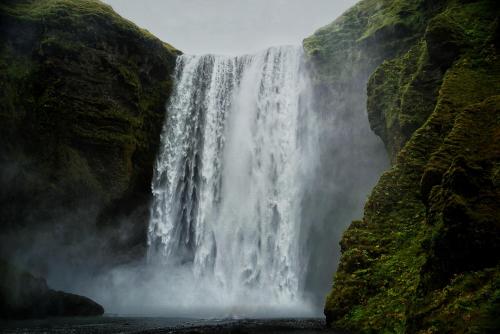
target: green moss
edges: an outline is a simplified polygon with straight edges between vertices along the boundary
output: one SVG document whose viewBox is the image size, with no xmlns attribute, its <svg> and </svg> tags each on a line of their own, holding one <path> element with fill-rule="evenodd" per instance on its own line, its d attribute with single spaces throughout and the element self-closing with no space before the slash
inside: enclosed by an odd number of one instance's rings
<svg viewBox="0 0 500 334">
<path fill-rule="evenodd" d="M 440 68 L 429 60 L 426 41 L 420 41 L 403 56 L 383 63 L 371 77 L 368 86 L 368 104 L 369 118 L 372 128 L 383 140 L 388 150 L 389 155 L 394 163 L 397 154 L 413 133 L 417 129 L 424 123 L 434 107 L 442 75 Z"/>
<path fill-rule="evenodd" d="M 425 330 L 420 330 L 414 327 L 414 333 L 455 333 L 459 334 L 466 333 L 496 333 L 500 327 L 500 267 L 480 271 L 463 273 L 455 277 L 446 288 L 433 291 L 428 297 L 428 304 L 416 314 L 420 321 L 424 321 L 425 325 L 419 324 Z"/>
<path fill-rule="evenodd" d="M 411 30 L 418 26 L 423 26 L 425 23 L 422 10 L 423 2 L 418 0 L 412 0 L 410 1 L 386 1 L 381 3 L 379 2 L 375 4 L 370 4 L 370 6 L 377 6 L 378 10 L 372 15 L 369 18 L 366 31 L 362 35 L 361 40 L 370 38 L 378 32 L 388 28 L 398 27 L 401 29 L 406 29 Z"/>
<path fill-rule="evenodd" d="M 75 213 L 80 206 L 97 208 L 98 212 L 90 214 L 84 224 L 95 224 L 94 216 L 116 201 L 135 195 L 139 199 L 128 204 L 127 210 L 142 207 L 148 198 L 154 160 L 165 113 L 165 106 L 171 90 L 173 72 L 178 51 L 116 14 L 111 7 L 94 0 L 29 0 L 23 1 L 3 1 L 0 5 L 0 136 L 3 144 L 0 153 L 1 183 L 0 202 L 9 200 L 9 207 L 1 206 L 2 232 L 36 224 L 53 223 L 60 215 L 58 204 Z M 107 223 L 119 221 L 116 214 Z M 146 228 L 146 221 L 135 222 Z M 29 216 L 25 210 L 26 206 L 31 208 Z M 63 218 L 71 222 L 73 217 Z"/>
<path fill-rule="evenodd" d="M 316 70 L 316 79 L 333 84 L 347 80 L 351 80 L 353 75 L 363 75 L 371 73 L 384 59 L 391 58 L 408 50 L 425 28 L 425 23 L 435 9 L 424 10 L 425 0 L 400 1 L 388 0 L 364 0 L 355 5 L 338 19 L 331 24 L 318 30 L 314 35 L 304 40 L 304 47 Z"/>
<path fill-rule="evenodd" d="M 406 50 L 402 49 L 391 58 L 386 53 L 384 61 L 371 77 L 368 87 L 368 112 L 372 128 L 383 139 L 392 158 L 393 168 L 382 176 L 366 204 L 363 220 L 352 224 L 342 237 L 342 258 L 325 308 L 326 320 L 336 327 L 362 333 L 492 333 L 498 330 L 498 256 L 500 245 L 498 162 L 500 158 L 497 90 L 500 85 L 500 73 L 497 40 L 498 21 L 495 17 L 496 4 L 491 1 L 460 2 L 450 1 L 427 11 L 422 6 L 408 2 L 415 12 L 408 26 L 420 27 L 426 21 L 424 29 L 414 29 L 412 45 Z M 354 16 L 352 12 L 327 29 L 338 36 L 347 33 L 349 40 L 335 43 L 356 45 L 384 27 L 396 24 L 400 17 L 392 15 L 401 4 L 395 1 L 382 4 L 376 17 L 364 21 L 362 38 L 350 34 L 354 29 L 341 25 Z M 408 43 L 408 34 L 390 36 L 385 46 L 395 42 Z M 378 49 L 364 48 L 368 58 Z M 315 35 L 314 40 L 320 44 L 328 41 Z M 353 9 L 358 10 L 371 2 L 365 1 Z M 467 161 L 462 165 L 457 158 L 461 156 Z M 320 80 L 337 80 L 334 75 Z"/>
</svg>

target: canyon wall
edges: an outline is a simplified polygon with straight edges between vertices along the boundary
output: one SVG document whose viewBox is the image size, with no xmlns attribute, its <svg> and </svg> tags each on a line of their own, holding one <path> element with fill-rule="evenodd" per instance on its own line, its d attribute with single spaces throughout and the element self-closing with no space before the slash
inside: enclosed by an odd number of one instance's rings
<svg viewBox="0 0 500 334">
<path fill-rule="evenodd" d="M 323 123 L 320 135 L 328 145 L 321 146 L 321 165 L 303 206 L 311 210 L 303 215 L 323 221 L 331 220 L 333 229 L 311 231 L 309 243 L 314 247 L 307 285 L 316 288 L 324 283 L 324 267 L 334 268 L 338 258 L 332 245 L 357 210 L 356 205 L 389 159 L 392 166 L 383 174 L 368 200 L 361 220 L 353 222 L 342 236 L 340 263 L 324 309 L 329 325 L 356 332 L 495 333 L 500 327 L 500 118 L 499 3 L 493 0 L 363 0 L 334 22 L 303 41 L 309 68 L 313 73 L 314 105 Z M 0 236 L 0 257 L 11 259 L 61 285 L 83 271 L 90 275 L 95 268 L 141 259 L 145 253 L 153 168 L 158 147 L 178 51 L 115 14 L 110 7 L 93 0 L 4 0 L 0 6 Z M 357 166 L 339 165 L 338 161 L 352 161 Z M 373 139 L 369 126 L 385 146 Z M 331 133 L 328 127 L 346 130 Z M 319 191 L 323 200 L 315 203 Z"/>
<path fill-rule="evenodd" d="M 109 6 L 95 0 L 51 0 L 25 1 L 3 1 L 0 5 L 0 146 L 0 193 L 1 241 L 0 257 L 12 259 L 43 275 L 51 273 L 50 265 L 77 265 L 78 261 L 100 265 L 109 261 L 122 262 L 142 257 L 145 253 L 152 174 L 167 102 L 172 86 L 176 57 L 180 52 L 116 14 Z"/>
<path fill-rule="evenodd" d="M 500 80 L 498 3 L 494 1 L 388 1 L 363 0 L 331 25 L 318 31 L 304 42 L 319 84 L 329 87 L 347 87 L 360 76 L 364 79 L 367 72 L 373 72 L 367 82 L 367 109 L 371 128 L 383 140 L 392 163 L 391 168 L 381 177 L 366 204 L 363 218 L 352 223 L 341 239 L 342 256 L 325 308 L 327 322 L 334 327 L 358 332 L 463 333 L 493 333 L 499 330 L 500 290 L 500 190 L 499 186 L 500 134 Z"/>
</svg>

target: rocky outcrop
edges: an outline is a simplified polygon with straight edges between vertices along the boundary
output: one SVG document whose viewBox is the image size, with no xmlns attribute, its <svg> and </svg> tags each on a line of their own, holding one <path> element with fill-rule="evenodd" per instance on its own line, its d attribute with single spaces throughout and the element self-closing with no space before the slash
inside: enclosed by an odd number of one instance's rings
<svg viewBox="0 0 500 334">
<path fill-rule="evenodd" d="M 38 318 L 61 316 L 99 316 L 103 314 L 104 310 L 102 306 L 87 298 L 77 295 L 49 289 L 44 279 L 35 277 L 29 273 L 13 266 L 0 259 L 0 318 L 15 319 Z"/>
<path fill-rule="evenodd" d="M 325 308 L 326 319 L 332 326 L 357 332 L 436 333 L 493 333 L 499 331 L 500 287 L 500 206 L 500 189 L 498 181 L 500 114 L 499 94 L 500 80 L 498 3 L 494 1 L 375 1 L 365 0 L 350 10 L 345 16 L 312 37 L 327 56 L 317 59 L 313 51 L 311 60 L 332 75 L 319 78 L 325 83 L 337 80 L 334 68 L 353 52 L 356 56 L 355 65 L 367 58 L 379 63 L 368 81 L 368 115 L 372 129 L 383 139 L 392 162 L 392 168 L 383 175 L 366 203 L 363 220 L 352 223 L 341 240 L 342 256 Z M 378 40 L 384 48 L 393 44 L 391 54 L 384 54 L 364 40 L 381 36 Z M 344 40 L 332 42 L 333 35 Z"/>
<path fill-rule="evenodd" d="M 91 260 L 105 255 L 118 254 L 128 259 L 143 256 L 145 248 L 152 172 L 165 112 L 165 107 L 172 85 L 172 75 L 178 51 L 117 15 L 110 7 L 96 0 L 25 0 L 21 1 L 7 0 L 0 4 L 0 162 L 0 208 L 2 243 L 1 254 L 6 257 L 33 251 L 29 257 L 34 262 L 47 260 L 62 253 L 57 244 L 71 257 L 71 246 L 79 246 L 78 253 L 88 254 Z M 52 247 L 52 251 L 44 254 L 44 250 Z"/>
</svg>

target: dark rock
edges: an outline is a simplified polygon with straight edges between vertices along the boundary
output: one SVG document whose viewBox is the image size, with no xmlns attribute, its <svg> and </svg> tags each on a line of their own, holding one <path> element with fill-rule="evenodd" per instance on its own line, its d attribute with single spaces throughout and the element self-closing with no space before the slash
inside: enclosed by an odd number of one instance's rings
<svg viewBox="0 0 500 334">
<path fill-rule="evenodd" d="M 430 58 L 437 63 L 443 68 L 448 68 L 458 57 L 462 51 L 467 46 L 466 37 L 460 26 L 455 22 L 451 16 L 447 15 L 442 15 L 430 21 L 425 36 L 426 41 Z"/>
<path fill-rule="evenodd" d="M 383 140 L 393 165 L 379 180 L 366 204 L 363 219 L 352 223 L 342 236 L 342 255 L 325 308 L 326 321 L 334 327 L 364 333 L 406 332 L 411 333 L 464 333 L 472 330 L 479 333 L 497 333 L 500 329 L 498 313 L 500 302 L 500 137 L 499 61 L 498 46 L 499 27 L 498 16 L 499 2 L 491 0 L 437 1 L 421 0 L 409 1 L 385 0 L 380 2 L 365 0 L 360 2 L 335 22 L 317 32 L 314 37 L 306 40 L 305 46 L 323 57 L 313 59 L 322 70 L 322 80 L 342 81 L 339 68 L 345 54 L 354 54 L 348 59 L 352 73 L 377 60 L 381 61 L 368 82 L 368 117 L 372 128 Z M 390 52 L 380 52 L 371 40 L 378 41 L 381 48 L 392 48 Z M 386 32 L 386 40 L 377 38 L 381 32 Z"/>
<path fill-rule="evenodd" d="M 444 174 L 442 184 L 435 188 L 436 192 L 428 204 L 431 214 L 428 215 L 428 223 L 436 227 L 428 252 L 429 256 L 422 270 L 423 275 L 426 279 L 422 280 L 420 288 L 425 290 L 441 288 L 449 283 L 450 279 L 456 275 L 467 271 L 480 270 L 497 265 L 500 261 L 498 254 L 500 254 L 500 221 L 498 214 L 500 207 L 498 203 L 499 197 L 495 188 L 490 179 L 491 169 L 486 169 L 471 165 L 464 157 L 457 157 L 452 163 L 448 171 Z"/>
<path fill-rule="evenodd" d="M 422 197 L 424 201 L 427 201 L 433 187 L 438 185 L 441 183 L 442 179 L 442 175 L 443 173 L 439 170 L 431 168 L 429 168 L 424 171 L 420 184 L 420 190 Z"/>
<path fill-rule="evenodd" d="M 70 243 L 90 245 L 84 252 L 90 252 L 92 260 L 108 256 L 108 260 L 137 258 L 143 256 L 149 211 L 143 209 L 149 205 L 152 173 L 165 113 L 165 107 L 172 88 L 172 76 L 178 51 L 116 14 L 111 7 L 97 0 L 28 1 L 1 1 L 0 6 L 0 131 L 0 208 L 1 224 L 0 256 L 9 257 L 29 252 L 34 243 L 43 244 L 35 252 L 41 256 L 36 262 L 41 264 L 53 256 L 42 252 L 61 254 L 57 249 L 46 250 L 47 246 L 66 245 Z M 54 231 L 47 243 L 42 237 L 48 231 Z M 118 234 L 121 240 L 115 241 L 110 237 Z"/>
<path fill-rule="evenodd" d="M 82 296 L 53 290 L 48 287 L 46 281 L 42 278 L 38 278 L 25 271 L 19 269 L 0 259 L 0 318 L 11 319 L 17 319 L 38 318 L 62 316 L 101 316 L 104 312 L 103 307 L 90 299 Z"/>
</svg>

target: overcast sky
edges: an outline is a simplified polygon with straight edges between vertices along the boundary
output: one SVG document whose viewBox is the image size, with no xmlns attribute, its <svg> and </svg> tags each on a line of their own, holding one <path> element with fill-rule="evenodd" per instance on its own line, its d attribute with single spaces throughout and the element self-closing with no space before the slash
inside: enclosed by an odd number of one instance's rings
<svg viewBox="0 0 500 334">
<path fill-rule="evenodd" d="M 299 45 L 305 37 L 309 36 L 317 29 L 331 22 L 347 9 L 357 2 L 357 0 L 139 0 L 103 0 L 114 8 L 118 13 L 151 32 L 164 41 L 169 43 L 186 53 L 193 54 L 213 53 L 218 54 L 239 54 L 255 52 L 270 46 L 291 44 Z"/>
</svg>

